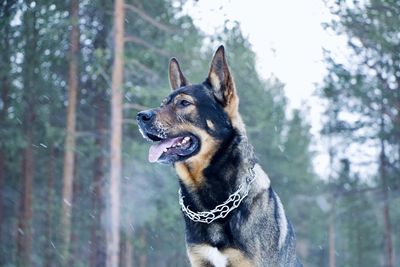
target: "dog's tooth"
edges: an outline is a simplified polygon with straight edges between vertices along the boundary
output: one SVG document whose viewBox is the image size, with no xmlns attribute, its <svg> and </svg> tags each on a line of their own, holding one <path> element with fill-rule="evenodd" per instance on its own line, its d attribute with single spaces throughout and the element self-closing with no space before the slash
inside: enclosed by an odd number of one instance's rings
<svg viewBox="0 0 400 267">
<path fill-rule="evenodd" d="M 187 140 L 185 138 L 182 142 L 182 144 L 188 143 L 187 142 Z"/>
<path fill-rule="evenodd" d="M 167 152 L 168 149 L 166 147 L 163 151 L 163 152 Z"/>
<path fill-rule="evenodd" d="M 188 137 L 187 135 L 184 139 L 185 142 L 189 141 L 190 139 L 189 135 Z"/>
</svg>

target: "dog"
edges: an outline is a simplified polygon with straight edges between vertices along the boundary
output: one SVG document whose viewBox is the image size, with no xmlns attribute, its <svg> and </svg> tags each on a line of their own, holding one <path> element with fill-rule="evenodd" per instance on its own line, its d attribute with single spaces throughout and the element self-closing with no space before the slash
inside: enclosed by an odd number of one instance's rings
<svg viewBox="0 0 400 267">
<path fill-rule="evenodd" d="M 186 241 L 187 251 L 191 266 L 198 267 L 212 266 L 217 267 L 278 266 L 303 266 L 296 255 L 294 230 L 286 217 L 280 198 L 271 188 L 270 180 L 257 161 L 253 151 L 253 147 L 249 144 L 244 124 L 238 110 L 239 100 L 233 79 L 225 55 L 225 48 L 221 45 L 214 54 L 209 72 L 205 82 L 191 85 L 184 75 L 177 60 L 172 58 L 169 65 L 169 78 L 172 91 L 162 102 L 160 107 L 137 113 L 137 121 L 141 135 L 154 144 L 150 148 L 148 158 L 150 162 L 172 164 L 176 170 L 180 185 L 179 200 L 184 217 L 186 229 Z"/>
</svg>

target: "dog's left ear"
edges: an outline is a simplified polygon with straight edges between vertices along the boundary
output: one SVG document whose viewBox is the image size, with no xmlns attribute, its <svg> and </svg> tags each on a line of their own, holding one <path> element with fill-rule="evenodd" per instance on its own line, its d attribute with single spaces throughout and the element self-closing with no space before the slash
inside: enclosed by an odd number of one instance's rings
<svg viewBox="0 0 400 267">
<path fill-rule="evenodd" d="M 183 74 L 181 70 L 178 62 L 176 58 L 172 58 L 170 61 L 169 68 L 169 73 L 170 85 L 172 90 L 175 90 L 181 87 L 185 86 L 190 85 L 190 84 Z"/>
<path fill-rule="evenodd" d="M 207 80 L 211 85 L 215 96 L 218 101 L 225 107 L 234 104 L 233 101 L 236 102 L 233 98 L 237 98 L 236 95 L 236 91 L 234 82 L 229 70 L 225 55 L 225 50 L 222 44 L 217 50 L 212 60 L 210 69 Z"/>
</svg>

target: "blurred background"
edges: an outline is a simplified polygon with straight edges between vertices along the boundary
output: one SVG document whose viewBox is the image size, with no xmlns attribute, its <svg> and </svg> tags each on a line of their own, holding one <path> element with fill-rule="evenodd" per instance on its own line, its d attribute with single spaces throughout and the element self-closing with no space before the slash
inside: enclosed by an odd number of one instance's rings
<svg viewBox="0 0 400 267">
<path fill-rule="evenodd" d="M 240 109 L 247 127 L 249 138 L 276 191 L 280 196 L 297 235 L 297 250 L 305 266 L 400 266 L 400 0 L 340 1 L 272 1 L 114 0 L 53 1 L 41 0 L 0 0 L 0 266 L 107 266 L 189 266 L 185 249 L 183 220 L 178 202 L 178 181 L 171 166 L 147 163 L 148 144 L 138 132 L 135 120 L 137 111 L 158 105 L 169 90 L 167 71 L 169 59 L 177 56 L 186 75 L 194 83 L 205 80 L 213 52 L 220 44 L 224 44 L 240 98 Z"/>
</svg>

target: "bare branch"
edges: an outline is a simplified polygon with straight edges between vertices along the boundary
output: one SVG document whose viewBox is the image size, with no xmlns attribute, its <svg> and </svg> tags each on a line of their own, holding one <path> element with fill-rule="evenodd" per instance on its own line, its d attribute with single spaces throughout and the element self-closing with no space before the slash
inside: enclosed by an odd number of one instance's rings
<svg viewBox="0 0 400 267">
<path fill-rule="evenodd" d="M 123 124 L 132 124 L 137 125 L 137 121 L 133 119 L 123 119 Z"/>
<path fill-rule="evenodd" d="M 95 133 L 88 131 L 77 131 L 75 136 L 77 137 L 75 138 L 86 137 L 95 137 L 96 135 Z"/>
<path fill-rule="evenodd" d="M 123 108 L 125 109 L 129 109 L 140 110 L 138 111 L 143 110 L 151 109 L 147 107 L 139 104 L 133 103 L 127 103 L 123 105 Z"/>
<path fill-rule="evenodd" d="M 133 58 L 129 58 L 127 63 L 131 63 L 142 70 L 143 71 L 150 75 L 157 77 L 159 77 L 158 76 L 157 72 L 156 72 L 150 68 L 143 64 L 137 60 Z"/>
<path fill-rule="evenodd" d="M 139 45 L 143 46 L 157 53 L 162 56 L 167 57 L 169 58 L 171 54 L 163 50 L 156 47 L 144 40 L 132 35 L 130 35 L 125 37 L 125 42 L 132 42 Z"/>
<path fill-rule="evenodd" d="M 133 5 L 127 4 L 125 4 L 125 8 L 136 13 L 137 14 L 144 20 L 148 22 L 152 25 L 161 30 L 171 34 L 177 32 L 178 30 L 165 25 L 160 22 L 156 20 L 145 12 L 145 11 Z"/>
<path fill-rule="evenodd" d="M 110 89 L 112 87 L 112 83 L 110 78 L 105 71 L 103 67 L 100 66 L 99 71 L 100 75 L 104 80 L 107 84 L 107 85 Z"/>
</svg>

